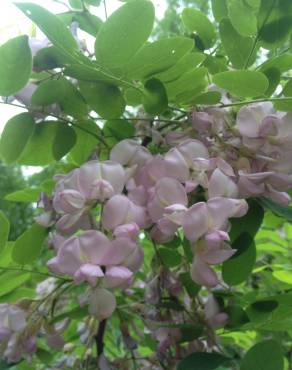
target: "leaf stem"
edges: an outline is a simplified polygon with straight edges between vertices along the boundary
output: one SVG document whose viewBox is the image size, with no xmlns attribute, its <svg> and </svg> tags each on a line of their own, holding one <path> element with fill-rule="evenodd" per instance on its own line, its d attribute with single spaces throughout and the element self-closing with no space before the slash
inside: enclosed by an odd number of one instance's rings
<svg viewBox="0 0 292 370">
<path fill-rule="evenodd" d="M 228 107 L 237 106 L 250 104 L 263 102 L 272 101 L 270 102 L 287 101 L 291 101 L 292 103 L 292 97 L 285 97 L 283 98 L 266 98 L 251 100 L 244 101 L 218 105 L 219 108 L 223 108 Z"/>
<path fill-rule="evenodd" d="M 54 274 L 42 272 L 40 271 L 33 270 L 22 268 L 6 267 L 0 266 L 0 270 L 9 271 L 27 272 L 28 273 L 37 274 L 48 277 L 53 277 L 70 283 L 71 279 L 65 278 L 62 277 Z"/>
</svg>

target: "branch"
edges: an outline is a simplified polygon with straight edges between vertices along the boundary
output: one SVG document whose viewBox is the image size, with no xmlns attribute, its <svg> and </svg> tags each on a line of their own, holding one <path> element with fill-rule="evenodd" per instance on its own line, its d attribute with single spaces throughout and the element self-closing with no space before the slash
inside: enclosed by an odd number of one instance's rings
<svg viewBox="0 0 292 370">
<path fill-rule="evenodd" d="M 103 352 L 104 348 L 104 337 L 106 326 L 107 320 L 105 319 L 101 321 L 100 321 L 97 333 L 95 337 L 96 346 L 97 350 L 97 360 Z"/>
</svg>

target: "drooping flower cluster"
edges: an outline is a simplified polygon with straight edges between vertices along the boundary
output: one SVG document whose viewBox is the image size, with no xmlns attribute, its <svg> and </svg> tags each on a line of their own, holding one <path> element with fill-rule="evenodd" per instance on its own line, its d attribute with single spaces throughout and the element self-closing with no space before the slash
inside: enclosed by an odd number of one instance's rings
<svg viewBox="0 0 292 370">
<path fill-rule="evenodd" d="M 93 160 L 65 175 L 57 176 L 55 192 L 46 222 L 49 226 L 55 223 L 57 232 L 63 237 L 56 244 L 57 256 L 48 262 L 50 269 L 56 273 L 71 275 L 76 283 L 87 281 L 95 293 L 105 295 L 104 289 L 124 288 L 130 285 L 134 272 L 138 270 L 142 262 L 143 254 L 137 243 L 139 232 L 146 231 L 155 243 L 170 242 L 181 231 L 192 245 L 194 259 L 190 275 L 197 284 L 213 287 L 219 283 L 219 276 L 210 266 L 222 263 L 235 253 L 228 243 L 229 218 L 244 216 L 248 209 L 245 197 L 266 196 L 281 204 L 287 204 L 290 198 L 285 191 L 291 187 L 292 164 L 287 160 L 292 136 L 290 132 L 291 116 L 273 112 L 270 102 L 241 108 L 233 125 L 231 113 L 214 108 L 206 112 L 192 112 L 190 123 L 182 125 L 184 131 L 167 131 L 165 135 L 168 146 L 164 145 L 164 154 L 152 155 L 148 149 L 133 139 L 123 140 L 113 147 L 108 160 L 103 161 Z M 116 302 L 112 298 L 108 315 L 112 313 Z M 81 235 L 73 236 L 78 230 L 84 230 Z M 97 217 L 91 212 L 99 209 Z"/>
</svg>

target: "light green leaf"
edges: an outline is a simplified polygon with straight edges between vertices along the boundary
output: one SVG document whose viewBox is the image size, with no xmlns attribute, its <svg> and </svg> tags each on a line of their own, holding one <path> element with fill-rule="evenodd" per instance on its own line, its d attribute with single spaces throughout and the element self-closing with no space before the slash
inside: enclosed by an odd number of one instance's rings
<svg viewBox="0 0 292 370">
<path fill-rule="evenodd" d="M 28 44 L 28 36 L 19 36 L 8 41 L 0 47 L 0 96 L 7 96 L 11 95 L 15 93 L 24 87 L 28 81 L 31 73 L 32 67 L 32 57 L 29 45 Z"/>
<path fill-rule="evenodd" d="M 248 278 L 251 273 L 253 269 L 256 258 L 256 250 L 255 245 L 252 239 L 248 233 L 243 233 L 236 239 L 232 245 L 233 249 L 237 249 L 237 252 L 228 260 L 223 263 L 222 271 L 222 275 L 225 282 L 230 285 L 237 285 L 243 282 Z"/>
<path fill-rule="evenodd" d="M 79 12 L 81 13 L 76 13 L 73 17 L 73 21 L 74 21 L 78 22 L 79 28 L 95 37 L 103 23 L 101 19 L 94 15 L 88 12 Z"/>
<path fill-rule="evenodd" d="M 91 155 L 97 147 L 99 143 L 98 139 L 89 133 L 84 131 L 80 129 L 76 129 L 77 139 L 76 143 L 72 150 L 70 151 L 70 155 L 74 162 L 80 165 L 87 161 Z M 79 126 L 92 133 L 97 136 L 101 135 L 101 131 L 94 121 L 87 120 L 89 121 L 84 121 L 79 123 Z"/>
<path fill-rule="evenodd" d="M 98 32 L 95 44 L 95 54 L 98 63 L 108 68 L 121 67 L 127 63 L 147 40 L 153 28 L 154 16 L 154 8 L 151 2 L 147 0 L 135 0 L 127 3 L 114 12 L 101 27 Z"/>
<path fill-rule="evenodd" d="M 144 79 L 165 71 L 168 72 L 168 69 L 173 66 L 185 55 L 191 51 L 194 45 L 191 39 L 183 37 L 170 37 L 172 38 L 163 39 L 144 45 L 134 56 L 126 67 L 128 77 L 135 79 Z"/>
<path fill-rule="evenodd" d="M 249 63 L 248 66 L 252 64 L 255 60 L 256 54 L 257 49 L 254 50 L 253 55 L 249 58 L 250 54 L 253 47 L 254 40 L 250 37 L 244 37 L 239 34 L 234 28 L 231 23 L 229 19 L 223 19 L 220 23 L 219 28 L 221 40 L 226 53 L 234 67 L 238 69 L 245 67 L 248 57 L 249 59 Z M 240 45 L 240 47 L 237 46 Z"/>
<path fill-rule="evenodd" d="M 284 370 L 284 361 L 283 354 L 280 344 L 275 340 L 268 340 L 256 344 L 246 353 L 241 363 L 240 370 Z"/>
<path fill-rule="evenodd" d="M 253 97 L 261 95 L 267 90 L 269 83 L 267 78 L 263 73 L 254 71 L 249 71 L 240 70 L 236 71 L 232 71 L 222 72 L 217 74 L 213 76 L 213 80 L 216 85 L 239 97 Z"/>
<path fill-rule="evenodd" d="M 36 4 L 28 3 L 16 3 L 16 6 L 29 18 L 39 27 L 52 43 L 54 45 L 67 54 L 65 55 L 69 55 L 73 52 L 78 50 L 78 46 L 76 41 L 73 36 L 69 30 L 65 25 L 58 17 L 51 13 L 47 10 Z"/>
<path fill-rule="evenodd" d="M 24 272 L 12 271 L 8 271 L 10 272 L 4 272 L 4 273 L 0 275 L 0 297 L 1 297 L 12 291 L 17 288 L 23 285 L 26 281 L 30 279 L 31 275 L 30 273 Z"/>
<path fill-rule="evenodd" d="M 34 128 L 34 121 L 32 116 L 28 113 L 22 113 L 11 118 L 6 124 L 0 140 L 0 154 L 2 158 L 6 163 L 10 164 L 15 162 L 19 158 L 23 151 L 27 143 L 33 132 Z"/>
<path fill-rule="evenodd" d="M 213 105 L 219 103 L 221 99 L 221 93 L 217 91 L 209 91 L 204 93 L 203 93 L 194 97 L 193 102 L 194 104 L 209 105 Z"/>
<path fill-rule="evenodd" d="M 61 80 L 49 80 L 42 82 L 37 88 L 32 95 L 31 99 L 31 103 L 34 105 L 39 106 L 46 106 L 55 103 L 59 101 L 63 98 L 65 92 L 64 90 L 64 86 Z"/>
<path fill-rule="evenodd" d="M 153 115 L 157 115 L 163 113 L 167 109 L 168 103 L 167 94 L 164 86 L 162 82 L 154 78 L 147 81 L 144 86 L 144 92 L 143 96 L 142 101 L 143 106 L 146 112 Z"/>
<path fill-rule="evenodd" d="M 184 55 L 181 59 L 171 67 L 168 69 L 162 72 L 155 74 L 154 77 L 162 81 L 163 82 L 169 82 L 173 81 L 177 79 L 183 74 L 197 66 L 204 61 L 206 57 L 203 53 L 193 52 L 192 53 L 188 53 Z"/>
<path fill-rule="evenodd" d="M 271 67 L 271 68 L 264 70 L 263 72 L 268 79 L 269 83 L 268 89 L 265 91 L 265 95 L 267 96 L 271 96 L 276 89 L 277 87 L 280 83 L 281 75 L 280 71 L 276 68 L 275 67 Z"/>
<path fill-rule="evenodd" d="M 206 15 L 200 11 L 196 9 L 192 8 L 185 8 L 182 13 L 182 19 L 183 23 L 187 29 L 191 32 L 196 33 L 200 38 L 203 43 L 205 49 L 209 49 L 213 44 L 215 37 L 215 29 L 213 25 Z"/>
<path fill-rule="evenodd" d="M 224 18 L 227 16 L 228 12 L 227 7 L 226 0 L 211 0 L 212 4 L 212 12 L 214 17 L 217 22 L 219 22 Z"/>
<path fill-rule="evenodd" d="M 289 80 L 288 80 L 284 87 L 282 92 L 281 97 L 291 97 L 291 100 L 284 101 L 280 101 L 274 102 L 274 105 L 275 109 L 282 111 L 292 111 L 292 79 L 291 79 Z"/>
<path fill-rule="evenodd" d="M 3 212 L 0 209 L 0 251 L 2 251 L 6 244 L 8 240 L 10 228 L 10 223 L 9 221 Z"/>
<path fill-rule="evenodd" d="M 21 299 L 28 298 L 26 299 L 31 299 L 35 298 L 35 289 L 34 289 L 23 287 L 20 286 L 18 289 L 18 287 L 14 290 L 0 297 L 0 303 L 14 303 Z"/>
<path fill-rule="evenodd" d="M 103 118 L 109 119 L 118 118 L 123 114 L 125 107 L 125 101 L 123 96 L 120 90 L 117 86 L 111 84 L 99 82 L 86 82 L 80 81 L 80 88 L 82 93 L 90 107 L 94 110 Z"/>
<path fill-rule="evenodd" d="M 281 270 L 277 270 L 272 273 L 273 277 L 274 277 L 278 280 L 287 284 L 288 284 L 292 285 L 292 273 L 291 271 Z"/>
<path fill-rule="evenodd" d="M 284 54 L 270 58 L 261 65 L 259 71 L 263 72 L 271 68 L 275 68 L 279 70 L 282 73 L 288 71 L 292 69 L 292 54 L 288 53 Z"/>
<path fill-rule="evenodd" d="M 228 358 L 217 353 L 196 352 L 191 354 L 186 357 L 181 361 L 178 363 L 177 370 L 213 370 L 218 369 L 220 365 L 222 365 L 228 361 L 229 360 Z"/>
<path fill-rule="evenodd" d="M 41 187 L 37 187 L 35 188 L 27 188 L 17 191 L 10 193 L 5 196 L 5 200 L 7 200 L 13 202 L 29 202 L 29 203 L 33 202 L 37 202 L 39 198 L 40 193 L 42 192 L 42 188 Z"/>
<path fill-rule="evenodd" d="M 264 207 L 268 209 L 277 215 L 287 220 L 292 221 L 292 207 L 286 207 L 274 202 L 271 200 L 267 198 L 260 198 L 262 199 L 258 199 L 259 203 Z"/>
<path fill-rule="evenodd" d="M 251 8 L 242 0 L 227 0 L 228 11 L 228 15 L 231 22 L 233 26 L 241 36 L 252 36 L 256 35 L 257 31 L 257 19 L 255 11 Z"/>
<path fill-rule="evenodd" d="M 58 161 L 66 155 L 74 146 L 76 142 L 76 134 L 73 128 L 63 123 L 59 123 L 57 127 L 56 134 L 52 145 L 52 149 L 53 157 Z"/>
<path fill-rule="evenodd" d="M 173 267 L 177 266 L 181 263 L 182 259 L 181 255 L 175 249 L 171 249 L 164 247 L 160 247 L 158 252 L 159 252 L 160 257 L 165 265 L 168 267 Z"/>
<path fill-rule="evenodd" d="M 18 238 L 15 242 L 12 253 L 12 257 L 15 262 L 23 265 L 26 264 L 31 264 L 39 255 L 41 251 L 43 243 L 47 235 L 47 230 L 43 227 L 38 224 L 34 224 L 22 234 Z"/>
</svg>

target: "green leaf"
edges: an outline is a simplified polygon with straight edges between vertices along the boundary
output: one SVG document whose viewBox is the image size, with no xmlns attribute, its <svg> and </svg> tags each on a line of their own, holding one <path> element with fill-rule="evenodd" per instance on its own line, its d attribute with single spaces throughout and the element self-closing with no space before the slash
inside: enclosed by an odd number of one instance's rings
<svg viewBox="0 0 292 370">
<path fill-rule="evenodd" d="M 284 360 L 282 350 L 280 344 L 275 340 L 268 340 L 256 344 L 246 353 L 241 363 L 240 370 L 284 370 Z"/>
<path fill-rule="evenodd" d="M 79 126 L 85 129 L 86 131 L 84 131 L 81 129 L 76 129 L 77 139 L 76 143 L 72 150 L 70 151 L 70 155 L 74 162 L 80 165 L 87 161 L 91 155 L 97 147 L 99 142 L 97 138 L 87 132 L 88 131 L 97 136 L 101 135 L 101 131 L 94 121 L 87 120 L 87 121 L 80 122 Z"/>
<path fill-rule="evenodd" d="M 190 70 L 197 66 L 205 60 L 206 56 L 202 53 L 195 52 L 191 52 L 186 54 L 181 58 L 171 67 L 162 72 L 155 74 L 154 77 L 162 81 L 163 82 L 170 82 L 175 80 L 179 78 L 182 74 L 183 73 L 185 73 Z"/>
<path fill-rule="evenodd" d="M 217 353 L 196 352 L 191 354 L 186 357 L 181 361 L 179 363 L 177 367 L 177 370 L 214 370 L 225 363 L 229 360 L 228 358 Z"/>
<path fill-rule="evenodd" d="M 49 46 L 51 47 L 46 47 L 39 50 L 36 54 L 33 59 L 33 63 L 34 69 L 39 70 L 37 71 L 42 71 L 63 67 L 66 63 L 66 59 L 57 47 L 53 46 Z"/>
<path fill-rule="evenodd" d="M 209 105 L 213 105 L 219 103 L 221 100 L 221 93 L 217 91 L 210 91 L 201 94 L 194 97 L 193 102 L 195 104 Z"/>
<path fill-rule="evenodd" d="M 201 288 L 202 287 L 195 283 L 194 283 L 192 279 L 191 278 L 190 273 L 186 272 L 179 274 L 179 279 L 190 297 L 193 297 L 197 295 Z"/>
<path fill-rule="evenodd" d="M 42 348 L 38 347 L 38 348 L 35 354 L 36 356 L 43 364 L 48 365 L 52 362 L 54 358 L 54 354 Z"/>
<path fill-rule="evenodd" d="M 80 92 L 71 82 L 64 78 L 59 81 L 63 84 L 62 89 L 65 93 L 60 96 L 59 104 L 63 112 L 73 117 L 80 119 L 87 115 L 88 111 L 88 108 L 83 96 Z"/>
<path fill-rule="evenodd" d="M 284 54 L 270 58 L 260 66 L 260 71 L 263 72 L 271 68 L 275 68 L 279 70 L 282 73 L 291 70 L 292 66 L 292 54 L 288 53 Z"/>
<path fill-rule="evenodd" d="M 261 301 L 257 301 L 251 304 L 251 307 L 255 310 L 262 312 L 270 312 L 275 310 L 279 305 L 279 303 L 275 300 L 259 300 Z"/>
<path fill-rule="evenodd" d="M 274 202 L 271 200 L 267 198 L 262 198 L 258 199 L 258 201 L 263 207 L 271 211 L 277 215 L 287 220 L 292 221 L 292 208 L 290 207 L 286 207 Z"/>
<path fill-rule="evenodd" d="M 228 11 L 228 15 L 231 22 L 233 26 L 238 33 L 243 36 L 252 36 L 256 35 L 257 31 L 257 18 L 254 10 L 247 5 L 244 0 L 227 0 Z"/>
<path fill-rule="evenodd" d="M 47 230 L 43 227 L 35 223 L 21 235 L 18 238 L 15 242 L 12 253 L 12 257 L 15 262 L 21 264 L 31 264 L 39 255 L 41 251 L 43 243 L 47 235 Z"/>
<path fill-rule="evenodd" d="M 274 102 L 274 105 L 275 109 L 282 111 L 292 111 L 292 99 L 290 101 L 278 101 Z M 284 87 L 282 92 L 281 97 L 292 97 L 292 79 L 291 79 L 289 80 L 288 80 Z"/>
<path fill-rule="evenodd" d="M 69 0 L 69 5 L 73 8 L 78 10 L 82 10 L 83 8 L 82 4 L 82 0 Z"/>
<path fill-rule="evenodd" d="M 279 70 L 276 68 L 272 67 L 268 69 L 267 69 L 264 71 L 263 72 L 268 79 L 269 83 L 268 89 L 265 91 L 265 95 L 267 96 L 271 96 L 276 89 L 277 87 L 280 83 L 281 74 Z"/>
<path fill-rule="evenodd" d="M 167 109 L 168 105 L 168 100 L 166 91 L 164 86 L 162 82 L 154 78 L 147 81 L 144 86 L 144 93 L 142 99 L 142 103 L 144 108 L 146 112 L 153 115 L 157 115 L 163 113 Z"/>
<path fill-rule="evenodd" d="M 235 328 L 241 326 L 245 324 L 250 321 L 249 320 L 248 317 L 246 313 L 241 306 L 237 305 L 234 305 L 224 308 L 224 312 L 228 314 L 228 318 L 227 327 L 230 328 Z"/>
<path fill-rule="evenodd" d="M 215 84 L 233 94 L 240 97 L 253 97 L 261 95 L 267 90 L 269 83 L 267 78 L 263 73 L 254 71 L 249 71 L 240 70 L 236 71 L 230 71 L 219 73 L 213 76 L 213 80 Z"/>
<path fill-rule="evenodd" d="M 59 101 L 63 98 L 65 92 L 63 88 L 63 84 L 61 80 L 49 80 L 42 82 L 37 88 L 32 95 L 31 99 L 31 103 L 34 105 L 39 106 L 46 106 L 55 103 Z"/>
<path fill-rule="evenodd" d="M 68 310 L 63 313 L 56 316 L 52 319 L 51 324 L 53 324 L 61 321 L 68 318 L 72 319 L 76 319 L 78 320 L 82 319 L 86 316 L 88 315 L 88 308 L 86 307 L 82 307 L 79 306 L 75 307 L 70 310 Z"/>
<path fill-rule="evenodd" d="M 80 13 L 76 13 L 73 17 L 73 21 L 79 22 L 78 23 L 79 28 L 93 36 L 96 37 L 97 34 L 99 30 L 103 23 L 101 19 L 94 15 L 88 12 L 84 12 Z"/>
<path fill-rule="evenodd" d="M 182 13 L 182 20 L 184 25 L 189 31 L 197 34 L 200 38 L 203 43 L 204 49 L 209 49 L 213 44 L 215 37 L 215 29 L 213 25 L 206 15 L 200 11 L 196 9 L 192 8 L 185 8 Z"/>
<path fill-rule="evenodd" d="M 224 18 L 227 16 L 228 12 L 226 1 L 227 0 L 211 0 L 212 4 L 212 12 L 214 17 L 217 22 L 219 22 Z"/>
<path fill-rule="evenodd" d="M 164 264 L 168 267 L 173 267 L 177 266 L 181 263 L 182 259 L 180 254 L 174 249 L 173 250 L 168 248 L 162 247 L 160 247 L 159 250 L 159 254 Z"/>
<path fill-rule="evenodd" d="M 66 55 L 70 54 L 75 51 L 78 51 L 78 44 L 69 30 L 65 25 L 58 17 L 51 13 L 47 10 L 36 4 L 28 3 L 16 3 L 16 6 L 29 18 L 39 27 L 52 43 L 54 45 L 64 52 Z"/>
<path fill-rule="evenodd" d="M 25 298 L 27 299 L 31 299 L 35 298 L 35 290 L 30 288 L 23 287 L 19 286 L 21 287 L 18 287 L 14 290 L 0 297 L 0 303 L 15 303 L 15 302 Z"/>
<path fill-rule="evenodd" d="M 32 165 L 39 166 L 46 165 L 55 161 L 52 148 L 54 143 L 58 126 L 63 123 L 55 121 L 46 121 L 39 124 L 35 125 L 34 130 L 32 135 L 28 141 L 18 161 L 19 164 L 28 165 Z"/>
<path fill-rule="evenodd" d="M 11 95 L 15 93 L 24 87 L 27 83 L 29 79 L 31 73 L 32 67 L 32 57 L 29 45 L 28 44 L 28 36 L 19 36 L 8 41 L 0 47 L 0 96 L 7 96 Z"/>
<path fill-rule="evenodd" d="M 21 286 L 28 280 L 31 278 L 31 274 L 26 272 L 10 271 L 8 272 L 4 272 L 4 273 L 0 275 L 0 297 L 1 297 Z"/>
<path fill-rule="evenodd" d="M 27 188 L 17 191 L 7 194 L 4 199 L 13 202 L 29 202 L 29 203 L 33 202 L 37 202 L 39 198 L 40 193 L 42 190 L 42 188 L 41 187 L 37 187 L 35 188 Z"/>
<path fill-rule="evenodd" d="M 6 244 L 6 243 L 8 240 L 10 228 L 10 223 L 9 221 L 3 212 L 0 209 L 0 251 L 2 251 Z"/>
<path fill-rule="evenodd" d="M 66 155 L 74 146 L 76 142 L 76 134 L 73 128 L 63 123 L 59 123 L 57 127 L 56 134 L 52 145 L 52 149 L 53 157 L 54 157 L 56 161 L 58 161 Z"/>
<path fill-rule="evenodd" d="M 104 129 L 104 134 L 106 137 L 108 132 L 111 135 L 119 141 L 123 140 L 124 139 L 133 137 L 135 134 L 135 129 L 133 124 L 126 120 L 121 119 L 119 120 L 110 120 L 106 122 L 103 131 Z"/>
<path fill-rule="evenodd" d="M 275 270 L 277 271 L 273 271 L 272 275 L 278 280 L 284 283 L 292 285 L 292 273 L 291 271 L 281 270 Z"/>
<path fill-rule="evenodd" d="M 6 163 L 10 164 L 15 162 L 20 156 L 33 132 L 34 128 L 34 121 L 32 116 L 28 113 L 22 113 L 11 118 L 6 124 L 0 140 L 0 154 L 2 158 Z"/>
<path fill-rule="evenodd" d="M 248 66 L 252 64 L 255 60 L 256 54 L 257 49 L 255 48 L 253 55 L 249 58 L 253 46 L 254 40 L 250 37 L 245 37 L 240 35 L 234 28 L 231 23 L 229 19 L 223 19 L 220 23 L 219 28 L 221 41 L 226 53 L 234 67 L 238 69 L 245 67 L 248 57 L 249 59 Z M 240 47 L 237 46 L 240 45 Z"/>
<path fill-rule="evenodd" d="M 98 63 L 108 68 L 121 67 L 128 62 L 147 40 L 152 30 L 154 21 L 154 8 L 151 2 L 147 0 L 135 0 L 127 3 L 114 12 L 100 28 L 96 38 L 95 47 L 95 54 Z"/>
<path fill-rule="evenodd" d="M 174 67 L 176 63 L 180 61 L 183 56 L 187 55 L 193 48 L 193 42 L 191 39 L 183 37 L 170 37 L 172 38 L 162 39 L 152 43 L 148 43 L 141 48 L 130 61 L 126 68 L 128 77 L 134 79 L 141 79 L 148 78 L 156 74 L 166 72 L 167 74 L 169 67 Z"/>
<path fill-rule="evenodd" d="M 254 238 L 262 224 L 264 216 L 264 212 L 263 208 L 257 201 L 253 200 L 249 200 L 248 204 L 249 206 L 248 213 L 247 211 L 246 215 L 240 218 L 235 218 L 231 219 L 231 230 L 229 234 L 231 241 L 232 242 L 245 232 L 249 234 L 253 238 Z"/>
<path fill-rule="evenodd" d="M 90 107 L 94 110 L 103 118 L 109 119 L 118 118 L 123 114 L 125 107 L 125 101 L 123 96 L 120 90 L 117 86 L 111 84 L 99 82 L 83 82 L 81 81 L 79 85 L 82 93 Z"/>
<path fill-rule="evenodd" d="M 228 260 L 223 263 L 222 270 L 222 275 L 225 282 L 230 285 L 237 285 L 245 281 L 251 273 L 253 269 L 256 258 L 256 250 L 254 242 L 250 235 L 247 233 L 243 233 L 236 239 L 232 245 L 232 248 L 237 249 L 237 252 Z"/>
</svg>

